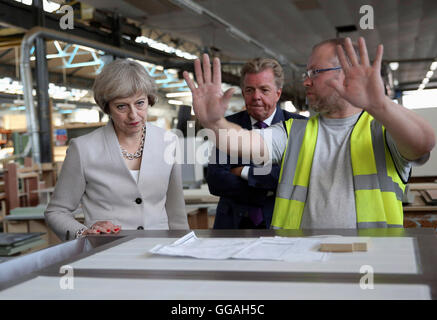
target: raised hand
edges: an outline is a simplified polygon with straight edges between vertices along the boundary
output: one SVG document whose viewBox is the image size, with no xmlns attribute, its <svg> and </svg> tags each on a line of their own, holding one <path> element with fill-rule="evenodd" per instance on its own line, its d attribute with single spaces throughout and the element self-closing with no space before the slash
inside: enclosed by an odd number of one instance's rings
<svg viewBox="0 0 437 320">
<path fill-rule="evenodd" d="M 192 93 L 193 99 L 193 107 L 196 116 L 204 127 L 211 128 L 215 127 L 218 122 L 223 119 L 226 110 L 228 106 L 229 101 L 235 89 L 229 89 L 223 93 L 221 86 L 221 71 L 220 60 L 214 57 L 212 75 L 211 77 L 211 67 L 209 57 L 207 54 L 203 54 L 202 69 L 200 60 L 196 59 L 194 63 L 195 76 L 197 83 L 197 87 L 186 71 L 183 74 L 185 80 Z"/>
<path fill-rule="evenodd" d="M 368 54 L 364 38 L 360 37 L 358 43 L 360 58 L 359 60 L 353 48 L 350 38 L 346 38 L 345 48 L 348 59 L 346 57 L 345 52 L 340 44 L 337 47 L 337 52 L 342 69 L 345 75 L 344 83 L 338 80 L 330 80 L 327 84 L 334 88 L 338 92 L 341 97 L 356 107 L 363 109 L 371 113 L 381 108 L 387 100 L 384 91 L 384 85 L 380 74 L 381 70 L 381 64 L 383 52 L 383 46 L 379 45 L 376 53 L 376 57 L 372 65 L 370 65 Z"/>
</svg>

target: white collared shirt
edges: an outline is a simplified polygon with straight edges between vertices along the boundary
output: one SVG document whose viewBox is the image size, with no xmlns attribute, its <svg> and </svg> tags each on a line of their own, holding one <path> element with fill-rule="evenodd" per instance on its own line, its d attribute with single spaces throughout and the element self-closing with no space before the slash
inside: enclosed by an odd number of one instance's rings
<svg viewBox="0 0 437 320">
<path fill-rule="evenodd" d="M 250 167 L 248 166 L 244 166 L 241 173 L 241 177 L 246 180 L 248 180 L 248 176 Z M 272 121 L 277 111 L 276 107 L 274 111 L 267 119 L 263 120 L 263 122 L 269 126 L 271 126 Z M 252 129 L 256 129 L 260 130 L 259 128 L 254 125 L 259 121 L 250 116 L 249 116 L 251 121 L 252 127 Z"/>
<path fill-rule="evenodd" d="M 270 126 L 272 122 L 277 110 L 275 108 L 274 112 L 266 119 L 262 121 L 269 126 Z M 249 116 L 251 121 L 252 127 L 252 129 L 260 129 L 257 127 L 255 127 L 255 124 L 259 121 L 250 116 Z"/>
</svg>

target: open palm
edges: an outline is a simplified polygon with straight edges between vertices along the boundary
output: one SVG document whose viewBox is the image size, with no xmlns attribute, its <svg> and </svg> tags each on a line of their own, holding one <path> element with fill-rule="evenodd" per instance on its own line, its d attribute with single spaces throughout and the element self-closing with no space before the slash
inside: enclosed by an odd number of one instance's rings
<svg viewBox="0 0 437 320">
<path fill-rule="evenodd" d="M 380 74 L 383 49 L 382 45 L 379 45 L 377 51 L 374 63 L 370 65 L 369 59 L 364 38 L 360 38 L 358 43 L 360 56 L 359 62 L 352 45 L 351 40 L 347 37 L 345 47 L 348 59 L 347 59 L 344 51 L 341 46 L 337 46 L 337 52 L 345 77 L 344 81 L 332 80 L 327 83 L 334 88 L 338 92 L 341 97 L 356 107 L 369 111 L 382 105 L 385 99 L 384 87 L 382 79 Z"/>
<path fill-rule="evenodd" d="M 195 114 L 204 127 L 210 127 L 223 118 L 229 102 L 235 89 L 229 89 L 223 93 L 221 86 L 221 72 L 220 61 L 218 58 L 214 58 L 213 63 L 213 72 L 211 76 L 211 67 L 208 55 L 204 54 L 202 64 L 204 69 L 202 70 L 200 59 L 196 59 L 194 65 L 197 87 L 189 76 L 187 72 L 183 73 L 184 78 L 192 93 L 193 99 L 193 106 Z"/>
</svg>

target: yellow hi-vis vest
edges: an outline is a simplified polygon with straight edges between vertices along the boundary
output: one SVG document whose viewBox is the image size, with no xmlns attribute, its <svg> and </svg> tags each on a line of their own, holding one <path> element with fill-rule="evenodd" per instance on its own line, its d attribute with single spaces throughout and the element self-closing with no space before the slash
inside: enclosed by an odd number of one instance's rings
<svg viewBox="0 0 437 320">
<path fill-rule="evenodd" d="M 362 112 L 351 134 L 350 143 L 357 222 L 357 228 L 372 228 L 403 227 L 403 219 L 402 196 L 405 189 L 405 185 L 397 171 L 385 139 L 385 128 L 366 112 Z M 285 122 L 288 138 L 287 146 L 283 156 L 273 215 L 272 226 L 285 229 L 299 229 L 306 201 L 311 170 L 318 133 L 318 116 L 314 116 L 307 121 L 299 119 L 290 119 Z"/>
</svg>

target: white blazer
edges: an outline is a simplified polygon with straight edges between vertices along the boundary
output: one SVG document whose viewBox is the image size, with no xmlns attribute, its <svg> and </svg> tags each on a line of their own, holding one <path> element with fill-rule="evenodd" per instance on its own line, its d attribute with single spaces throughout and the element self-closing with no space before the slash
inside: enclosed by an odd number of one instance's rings
<svg viewBox="0 0 437 320">
<path fill-rule="evenodd" d="M 71 140 L 53 196 L 45 212 L 46 220 L 48 224 L 61 239 L 65 239 L 68 230 L 71 239 L 79 229 L 85 227 L 74 219 L 72 212 L 81 204 L 85 217 L 85 226 L 90 227 L 96 222 L 105 220 L 121 226 L 125 230 L 142 228 L 146 229 L 189 229 L 184 201 L 181 174 L 181 166 L 173 160 L 163 158 L 174 155 L 178 146 L 177 135 L 148 123 L 146 125 L 146 134 L 140 170 L 138 184 L 133 178 L 123 159 L 112 121 L 109 121 L 107 125 L 83 136 Z"/>
</svg>

